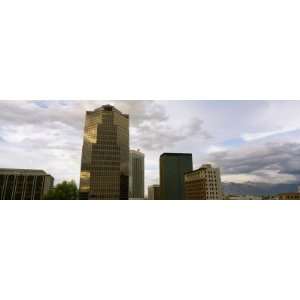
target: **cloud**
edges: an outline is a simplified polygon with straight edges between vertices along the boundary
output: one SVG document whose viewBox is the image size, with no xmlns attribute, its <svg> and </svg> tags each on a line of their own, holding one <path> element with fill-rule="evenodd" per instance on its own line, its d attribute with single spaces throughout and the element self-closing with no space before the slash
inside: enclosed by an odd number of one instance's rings
<svg viewBox="0 0 300 300">
<path fill-rule="evenodd" d="M 118 109 L 124 113 L 128 113 L 130 116 L 130 126 L 136 127 L 143 123 L 148 121 L 155 122 L 163 122 L 168 121 L 169 117 L 167 113 L 165 108 L 157 102 L 148 100 L 146 101 L 141 100 L 141 101 L 132 100 L 130 101 L 112 101 L 113 105 L 119 108 Z"/>
<path fill-rule="evenodd" d="M 226 151 L 226 148 L 221 146 L 216 145 L 212 145 L 208 147 L 207 152 L 208 153 L 216 153 L 224 151 Z"/>
<path fill-rule="evenodd" d="M 288 133 L 294 131 L 299 130 L 300 128 L 299 126 L 294 126 L 292 127 L 285 127 L 281 129 L 271 131 L 252 133 L 246 133 L 241 135 L 242 138 L 246 141 L 254 141 L 260 139 L 266 138 L 272 136 L 280 134 Z"/>
<path fill-rule="evenodd" d="M 196 118 L 190 121 L 186 124 L 177 128 L 172 127 L 168 123 L 164 122 L 146 122 L 139 126 L 133 134 L 133 143 L 136 144 L 138 143 L 142 149 L 151 151 L 156 150 L 161 150 L 161 152 L 166 148 L 170 149 L 179 143 L 191 138 L 208 139 L 212 137 L 203 129 L 203 122 Z"/>
<path fill-rule="evenodd" d="M 240 149 L 236 150 L 213 153 L 209 156 L 209 160 L 215 164 L 220 166 L 224 175 L 236 175 L 245 174 L 251 176 L 255 176 L 260 180 L 264 182 L 275 180 L 298 181 L 300 180 L 300 161 L 299 157 L 300 153 L 300 144 L 298 143 L 288 142 L 290 143 L 269 143 L 258 146 L 241 147 Z"/>
<path fill-rule="evenodd" d="M 0 124 L 8 125 L 9 124 L 16 126 L 24 124 L 41 125 L 52 125 L 56 123 L 64 124 L 79 130 L 82 129 L 86 110 L 93 110 L 105 104 L 109 103 L 115 105 L 121 112 L 130 114 L 130 125 L 134 127 L 138 126 L 144 122 L 148 121 L 157 122 L 163 122 L 168 120 L 168 116 L 164 107 L 154 101 L 0 101 Z"/>
<path fill-rule="evenodd" d="M 188 119 L 188 122 L 178 125 L 178 127 L 174 126 L 177 120 L 175 120 L 167 114 L 166 107 L 155 101 L 150 101 L 115 101 L 111 102 L 123 112 L 130 114 L 131 138 L 131 142 L 132 146 L 148 151 L 159 150 L 168 147 L 173 147 L 177 144 L 192 137 L 196 137 L 204 139 L 208 139 L 211 137 L 209 133 L 203 129 L 203 121 L 197 118 Z"/>
</svg>

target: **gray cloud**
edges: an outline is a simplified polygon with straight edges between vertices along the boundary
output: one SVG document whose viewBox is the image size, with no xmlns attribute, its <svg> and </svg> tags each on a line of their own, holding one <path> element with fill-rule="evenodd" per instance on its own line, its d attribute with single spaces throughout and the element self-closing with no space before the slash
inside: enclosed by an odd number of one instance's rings
<svg viewBox="0 0 300 300">
<path fill-rule="evenodd" d="M 130 114 L 130 126 L 136 127 L 143 123 L 148 121 L 155 122 L 163 122 L 168 121 L 169 117 L 164 107 L 156 102 L 148 100 L 146 101 L 140 101 L 133 100 L 129 101 L 113 101 L 113 103 L 117 108 L 123 112 Z"/>
<path fill-rule="evenodd" d="M 133 143 L 137 144 L 138 143 L 142 149 L 149 150 L 157 150 L 162 149 L 166 147 L 171 148 L 176 144 L 186 140 L 192 137 L 194 138 L 197 137 L 203 139 L 208 139 L 212 137 L 203 129 L 203 121 L 197 119 L 193 119 L 184 126 L 179 128 L 172 128 L 164 122 L 158 122 L 144 123 L 138 127 L 136 132 L 133 136 Z"/>
<path fill-rule="evenodd" d="M 71 127 L 78 129 L 82 127 L 84 116 L 82 113 L 82 108 L 71 105 L 64 105 L 57 101 L 50 101 L 46 102 L 49 107 L 45 108 L 35 104 L 34 101 L 1 101 L 0 104 L 1 108 L 0 113 L 0 124 L 19 126 L 20 125 L 28 125 L 30 124 L 39 126 L 44 125 L 54 127 L 60 124 L 64 124 Z"/>
<path fill-rule="evenodd" d="M 209 158 L 210 161 L 220 166 L 224 174 L 249 174 L 261 176 L 263 180 L 267 181 L 271 177 L 277 174 L 288 175 L 292 175 L 295 181 L 300 181 L 300 143 L 269 143 L 262 146 L 248 148 L 243 148 L 233 151 L 224 151 L 211 154 Z"/>
<path fill-rule="evenodd" d="M 116 106 L 121 112 L 130 114 L 130 124 L 133 128 L 147 121 L 158 122 L 164 122 L 168 120 L 168 116 L 163 106 L 162 106 L 154 101 L 44 101 L 1 101 L 0 120 L 0 124 L 10 125 L 11 124 L 15 126 L 20 125 L 29 124 L 36 125 L 59 126 L 59 124 L 64 124 L 79 130 L 83 128 L 84 119 L 86 110 L 92 110 L 101 106 L 106 103 L 110 103 Z"/>
</svg>

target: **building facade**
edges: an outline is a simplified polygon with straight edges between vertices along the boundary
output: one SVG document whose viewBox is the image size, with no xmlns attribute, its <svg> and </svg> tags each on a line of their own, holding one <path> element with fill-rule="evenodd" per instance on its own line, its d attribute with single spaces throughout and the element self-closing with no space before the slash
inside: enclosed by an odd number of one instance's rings
<svg viewBox="0 0 300 300">
<path fill-rule="evenodd" d="M 282 193 L 277 196 L 279 200 L 300 200 L 300 193 L 291 192 L 289 193 Z"/>
<path fill-rule="evenodd" d="M 192 154 L 188 153 L 163 153 L 160 157 L 160 199 L 165 200 L 179 200 L 185 198 L 184 194 L 184 174 L 193 170 Z"/>
<path fill-rule="evenodd" d="M 206 180 L 203 178 L 196 178 L 196 177 L 192 180 L 185 180 L 185 199 L 190 200 L 206 199 Z"/>
<path fill-rule="evenodd" d="M 42 170 L 18 169 L 0 169 L 0 200 L 37 200 L 44 199 L 49 190 L 53 187 L 54 179 L 53 177 Z"/>
<path fill-rule="evenodd" d="M 160 200 L 160 186 L 158 185 L 152 185 L 148 187 L 148 200 Z"/>
<path fill-rule="evenodd" d="M 129 198 L 134 199 L 144 199 L 144 155 L 139 149 L 137 150 L 130 150 L 129 157 Z"/>
<path fill-rule="evenodd" d="M 129 159 L 129 116 L 122 113 L 114 107 L 110 105 L 105 105 L 93 111 L 87 111 L 86 115 L 84 131 L 84 138 L 82 152 L 79 195 L 80 199 L 128 199 Z"/>
<path fill-rule="evenodd" d="M 196 170 L 188 172 L 184 175 L 185 185 L 185 195 L 187 200 L 200 199 L 204 200 L 209 199 L 213 200 L 214 199 L 223 199 L 223 195 L 221 182 L 220 169 L 218 168 L 213 168 L 210 164 L 206 164 Z"/>
</svg>

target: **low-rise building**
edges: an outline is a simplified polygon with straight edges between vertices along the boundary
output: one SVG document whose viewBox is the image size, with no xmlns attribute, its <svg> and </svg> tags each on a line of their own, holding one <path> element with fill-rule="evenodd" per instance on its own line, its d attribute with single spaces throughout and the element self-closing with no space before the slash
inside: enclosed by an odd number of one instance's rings
<svg viewBox="0 0 300 300">
<path fill-rule="evenodd" d="M 49 189 L 53 187 L 54 179 L 53 177 L 42 170 L 18 169 L 0 169 L 0 200 L 34 200 L 43 199 L 46 195 L 48 193 Z"/>
<path fill-rule="evenodd" d="M 277 195 L 279 200 L 300 200 L 300 193 L 298 192 L 299 193 L 295 192 L 291 192 L 289 193 L 282 193 Z"/>
<path fill-rule="evenodd" d="M 224 198 L 227 200 L 261 200 L 263 199 L 262 196 L 250 195 L 229 195 Z"/>
</svg>

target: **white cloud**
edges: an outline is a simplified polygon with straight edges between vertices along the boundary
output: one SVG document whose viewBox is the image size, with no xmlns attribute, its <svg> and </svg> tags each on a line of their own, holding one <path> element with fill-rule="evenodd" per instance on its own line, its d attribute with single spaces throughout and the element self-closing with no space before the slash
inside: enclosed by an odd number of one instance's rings
<svg viewBox="0 0 300 300">
<path fill-rule="evenodd" d="M 208 147 L 207 152 L 207 153 L 211 154 L 209 153 L 214 153 L 224 151 L 226 150 L 226 147 L 219 146 L 215 145 L 212 145 Z"/>
<path fill-rule="evenodd" d="M 246 141 L 253 141 L 265 138 L 276 135 L 281 134 L 288 133 L 293 131 L 300 130 L 300 126 L 292 126 L 290 127 L 286 127 L 276 130 L 263 132 L 251 133 L 246 133 L 241 135 L 242 138 Z"/>
</svg>

